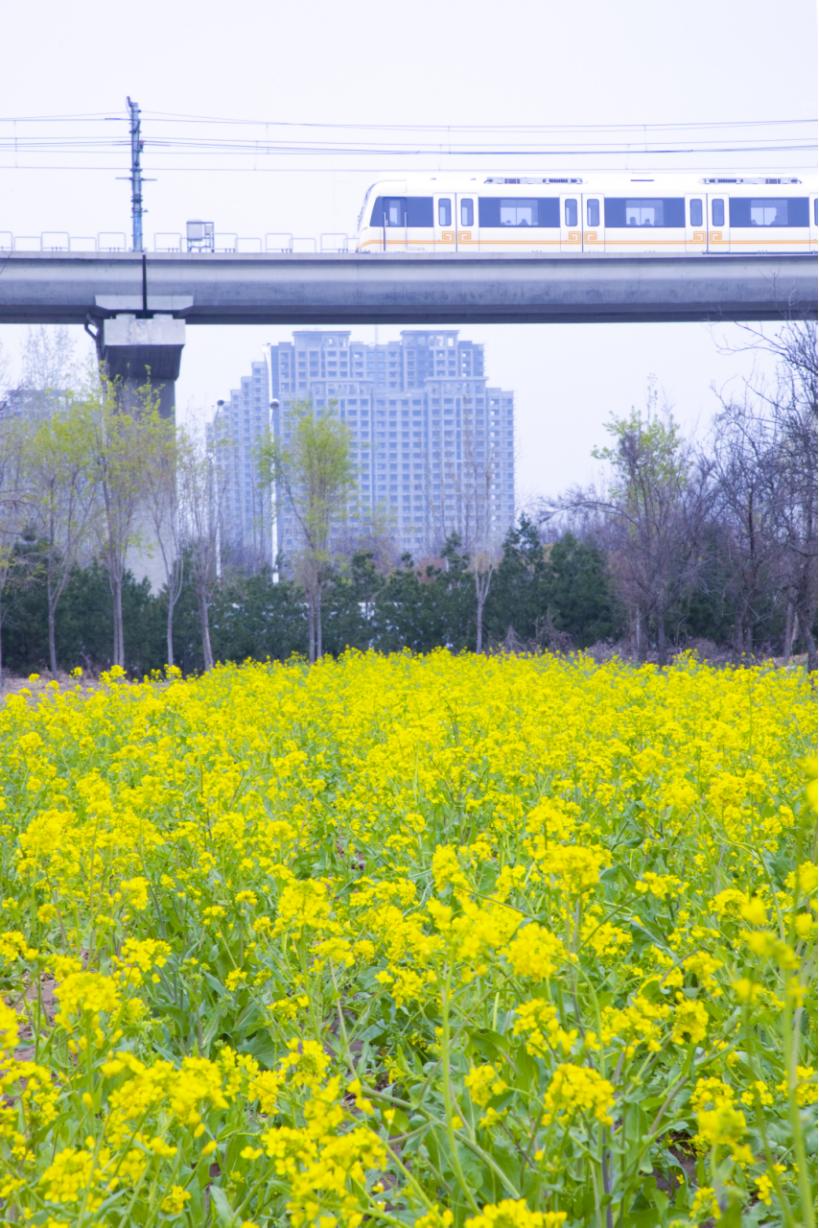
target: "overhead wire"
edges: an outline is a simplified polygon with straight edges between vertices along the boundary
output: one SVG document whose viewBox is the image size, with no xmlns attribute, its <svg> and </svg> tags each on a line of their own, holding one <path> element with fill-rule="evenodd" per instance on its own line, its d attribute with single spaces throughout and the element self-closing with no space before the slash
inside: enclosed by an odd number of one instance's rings
<svg viewBox="0 0 819 1228">
<path fill-rule="evenodd" d="M 633 160 L 643 165 L 648 158 L 662 159 L 770 154 L 780 158 L 816 152 L 816 142 L 804 132 L 807 125 L 815 129 L 816 119 L 777 118 L 748 120 L 583 124 L 407 124 L 256 120 L 142 111 L 143 120 L 152 125 L 177 125 L 177 132 L 144 136 L 142 146 L 146 159 L 165 171 L 175 169 L 162 164 L 167 160 L 206 159 L 210 166 L 187 169 L 237 172 L 322 170 L 325 166 L 258 166 L 258 160 L 331 158 L 342 163 L 349 158 L 437 159 L 439 172 L 447 159 L 464 170 L 463 159 L 559 159 L 563 161 L 590 158 Z M 73 154 L 98 157 L 106 170 L 129 144 L 128 137 L 112 134 L 17 131 L 17 124 L 54 124 L 97 125 L 111 121 L 126 123 L 128 116 L 99 112 L 64 116 L 0 117 L 0 157 L 14 158 L 14 164 L 0 163 L 4 169 L 59 169 L 52 163 L 38 161 L 47 154 L 73 161 Z M 197 135 L 179 130 L 189 125 L 264 127 L 264 136 Z M 253 166 L 224 166 L 237 158 L 253 159 Z M 503 134 L 504 140 L 472 140 L 477 135 Z M 421 134 L 446 134 L 446 140 L 423 139 Z M 99 169 L 73 162 L 73 170 Z M 383 165 L 359 169 L 385 172 Z M 427 168 L 415 165 L 412 170 L 428 174 Z M 411 132 L 415 139 L 402 139 Z M 389 138 L 376 140 L 376 133 Z"/>
</svg>

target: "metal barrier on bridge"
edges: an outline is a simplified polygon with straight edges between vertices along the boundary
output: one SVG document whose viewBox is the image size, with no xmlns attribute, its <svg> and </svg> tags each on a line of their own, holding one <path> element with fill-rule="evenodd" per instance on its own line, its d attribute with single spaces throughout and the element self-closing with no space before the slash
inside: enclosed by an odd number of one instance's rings
<svg viewBox="0 0 819 1228">
<path fill-rule="evenodd" d="M 185 236 L 178 232 L 156 232 L 153 236 L 152 251 L 158 254 L 193 254 L 197 252 L 231 254 L 329 254 L 352 253 L 356 247 L 356 239 L 342 232 L 325 232 L 318 236 L 299 236 L 289 232 L 269 232 L 262 236 L 243 236 L 233 232 L 215 233 L 212 248 L 191 248 Z M 99 254 L 110 253 L 126 253 L 133 251 L 125 232 L 100 232 L 95 235 L 73 236 L 67 232 L 47 231 L 38 235 L 18 236 L 9 231 L 0 231 L 0 252 L 79 253 Z"/>
</svg>

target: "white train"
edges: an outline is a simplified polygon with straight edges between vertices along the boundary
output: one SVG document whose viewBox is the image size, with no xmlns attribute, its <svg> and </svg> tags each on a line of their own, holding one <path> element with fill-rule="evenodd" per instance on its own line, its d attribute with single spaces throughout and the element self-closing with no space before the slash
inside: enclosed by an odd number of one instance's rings
<svg viewBox="0 0 819 1228">
<path fill-rule="evenodd" d="M 817 252 L 819 205 L 816 181 L 784 176 L 620 177 L 598 175 L 586 177 L 411 178 L 376 183 L 369 188 L 359 217 L 357 251 L 375 253 L 483 253 L 565 255 L 673 255 Z"/>
</svg>

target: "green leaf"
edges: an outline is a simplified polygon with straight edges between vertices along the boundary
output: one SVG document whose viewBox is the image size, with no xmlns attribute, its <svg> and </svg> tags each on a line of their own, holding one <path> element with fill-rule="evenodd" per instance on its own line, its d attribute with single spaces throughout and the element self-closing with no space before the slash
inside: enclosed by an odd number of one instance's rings
<svg viewBox="0 0 819 1228">
<path fill-rule="evenodd" d="M 209 1192 L 211 1201 L 216 1217 L 216 1223 L 223 1228 L 237 1228 L 241 1221 L 238 1215 L 231 1206 L 224 1190 L 218 1186 L 211 1186 Z"/>
</svg>

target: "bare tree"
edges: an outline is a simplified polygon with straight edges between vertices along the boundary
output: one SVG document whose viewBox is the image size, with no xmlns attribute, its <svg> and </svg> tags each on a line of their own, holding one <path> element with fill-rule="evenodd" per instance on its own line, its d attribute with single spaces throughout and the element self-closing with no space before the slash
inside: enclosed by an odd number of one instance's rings
<svg viewBox="0 0 819 1228">
<path fill-rule="evenodd" d="M 494 516 L 493 501 L 496 473 L 495 457 L 491 449 L 478 452 L 471 434 L 467 433 L 465 440 L 465 488 L 462 493 L 464 542 L 474 583 L 476 628 L 475 639 L 475 651 L 480 654 L 484 648 L 484 614 L 493 576 L 502 554 L 501 543 Z"/>
<path fill-rule="evenodd" d="M 39 326 L 28 330 L 23 350 L 22 373 L 22 387 L 42 393 L 49 401 L 58 398 L 70 390 L 78 388 L 82 382 L 74 342 L 68 329 L 64 326 Z"/>
<path fill-rule="evenodd" d="M 178 494 L 177 471 L 186 447 L 185 441 L 177 435 L 174 423 L 155 412 L 145 424 L 148 462 L 144 470 L 144 500 L 146 512 L 161 557 L 166 596 L 166 663 L 174 665 L 174 614 L 182 589 L 184 577 L 184 556 Z"/>
<path fill-rule="evenodd" d="M 25 424 L 19 419 L 4 412 L 4 405 L 0 402 L 0 689 L 3 684 L 3 619 L 6 597 L 14 572 L 16 560 L 15 548 L 30 515 L 25 467 Z"/>
<path fill-rule="evenodd" d="M 559 502 L 562 511 L 597 518 L 597 533 L 608 554 L 614 578 L 629 614 L 635 655 L 642 661 L 652 641 L 660 664 L 667 660 L 671 614 L 693 588 L 701 567 L 701 549 L 711 496 L 709 466 L 696 458 L 681 438 L 670 411 L 658 411 L 656 390 L 650 386 L 646 413 L 634 411 L 626 418 L 610 420 L 607 429 L 614 443 L 593 453 L 610 464 L 611 482 L 605 493 L 573 491 Z"/>
<path fill-rule="evenodd" d="M 177 452 L 178 509 L 180 528 L 180 543 L 190 563 L 191 576 L 197 599 L 204 669 L 211 670 L 214 664 L 210 630 L 209 611 L 218 572 L 219 542 L 218 534 L 219 514 L 218 500 L 219 494 L 214 458 L 204 447 L 189 436 L 180 435 Z"/>
<path fill-rule="evenodd" d="M 113 663 L 125 667 L 124 627 L 122 600 L 129 550 L 145 544 L 142 537 L 145 526 L 145 474 L 152 461 L 151 449 L 154 437 L 153 419 L 156 415 L 153 392 L 148 384 L 139 395 L 146 409 L 133 415 L 120 409 L 116 382 L 101 374 L 98 390 L 90 395 L 93 406 L 93 453 L 94 473 L 100 504 L 100 513 L 96 520 L 99 555 L 107 573 L 113 604 Z"/>
<path fill-rule="evenodd" d="M 738 638 L 745 651 L 752 647 L 756 608 L 777 591 L 784 604 L 784 655 L 789 657 L 797 640 L 804 644 L 811 669 L 816 667 L 817 564 L 817 328 L 815 322 L 791 322 L 772 337 L 752 328 L 745 328 L 749 346 L 775 358 L 774 379 L 747 380 L 742 400 L 725 399 L 716 426 L 715 451 L 721 512 L 728 531 L 738 611 Z"/>
</svg>

